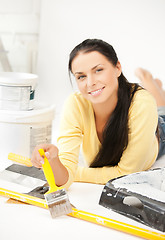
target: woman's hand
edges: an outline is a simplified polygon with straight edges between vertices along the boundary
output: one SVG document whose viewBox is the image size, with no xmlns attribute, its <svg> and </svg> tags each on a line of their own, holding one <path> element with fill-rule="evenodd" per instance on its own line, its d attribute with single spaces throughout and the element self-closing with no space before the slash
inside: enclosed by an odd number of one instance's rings
<svg viewBox="0 0 165 240">
<path fill-rule="evenodd" d="M 55 145 L 51 144 L 41 144 L 36 146 L 32 154 L 31 161 L 33 166 L 37 167 L 38 168 L 42 168 L 42 164 L 44 163 L 44 157 L 40 156 L 40 153 L 37 151 L 42 148 L 43 149 L 48 160 L 52 169 L 54 176 L 57 187 L 58 186 L 64 185 L 67 181 L 69 177 L 68 171 L 67 170 L 63 164 L 61 162 L 58 156 L 58 149 Z"/>
<path fill-rule="evenodd" d="M 31 161 L 33 166 L 34 166 L 38 168 L 42 168 L 42 164 L 44 163 L 44 157 L 42 157 L 38 151 L 38 150 L 42 148 L 44 150 L 45 154 L 48 159 L 50 163 L 51 164 L 58 156 L 58 149 L 55 145 L 51 144 L 39 144 L 41 145 L 37 145 L 34 150 L 32 154 Z"/>
</svg>

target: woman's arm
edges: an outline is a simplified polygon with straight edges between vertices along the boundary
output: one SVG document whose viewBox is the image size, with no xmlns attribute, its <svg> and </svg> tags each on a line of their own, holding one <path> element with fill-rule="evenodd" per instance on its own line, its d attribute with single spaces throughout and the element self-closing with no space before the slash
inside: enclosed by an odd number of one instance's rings
<svg viewBox="0 0 165 240">
<path fill-rule="evenodd" d="M 43 160 L 38 151 L 41 148 L 43 148 L 52 168 L 54 174 L 56 185 L 61 186 L 68 188 L 74 180 L 76 174 L 78 163 L 80 146 L 82 141 L 82 125 L 81 114 L 75 100 L 74 95 L 71 95 L 66 102 L 64 106 L 60 127 L 60 136 L 58 139 L 58 148 L 52 144 L 43 144 L 36 146 L 32 154 L 31 161 L 35 167 L 42 168 Z"/>
</svg>

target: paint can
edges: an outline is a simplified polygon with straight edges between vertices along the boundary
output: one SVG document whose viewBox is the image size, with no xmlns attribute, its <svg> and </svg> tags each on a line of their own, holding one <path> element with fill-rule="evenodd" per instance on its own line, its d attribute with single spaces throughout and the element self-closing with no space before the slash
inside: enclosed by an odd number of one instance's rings
<svg viewBox="0 0 165 240">
<path fill-rule="evenodd" d="M 34 107 L 34 98 L 35 90 L 38 78 L 38 76 L 34 74 L 29 73 L 9 72 L 1 72 L 0 75 L 0 109 L 5 110 L 12 110 L 17 111 L 17 110 L 21 111 L 32 110 Z"/>
<path fill-rule="evenodd" d="M 12 162 L 8 160 L 8 155 L 10 152 L 24 156 L 30 158 L 33 150 L 36 145 L 43 143 L 51 143 L 52 135 L 52 126 L 54 117 L 55 109 L 55 105 L 49 106 L 40 106 L 36 106 L 36 107 L 33 111 L 18 111 L 0 110 L 0 149 L 1 147 L 0 154 L 0 169 L 4 169 L 6 167 Z"/>
</svg>

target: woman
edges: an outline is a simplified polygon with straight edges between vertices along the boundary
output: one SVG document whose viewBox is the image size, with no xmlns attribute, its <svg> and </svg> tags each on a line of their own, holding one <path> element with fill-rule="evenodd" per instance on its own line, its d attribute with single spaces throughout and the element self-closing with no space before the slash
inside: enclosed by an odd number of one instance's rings
<svg viewBox="0 0 165 240">
<path fill-rule="evenodd" d="M 43 159 L 38 152 L 38 148 L 43 148 L 52 168 L 55 178 L 56 184 L 68 188 L 73 181 L 80 181 L 100 184 L 104 184 L 110 179 L 131 173 L 146 170 L 150 168 L 156 160 L 158 153 L 158 140 L 156 136 L 156 132 L 158 121 L 157 108 L 155 100 L 148 91 L 136 84 L 129 83 L 122 73 L 121 65 L 112 46 L 102 40 L 94 39 L 87 39 L 73 49 L 70 55 L 69 66 L 69 70 L 75 78 L 79 91 L 72 94 L 68 99 L 65 104 L 61 121 L 60 132 L 57 142 L 58 148 L 51 144 L 45 144 L 35 147 L 31 160 L 34 167 L 42 168 Z M 82 146 L 82 153 L 87 166 L 83 167 L 78 165 L 80 146 Z"/>
</svg>

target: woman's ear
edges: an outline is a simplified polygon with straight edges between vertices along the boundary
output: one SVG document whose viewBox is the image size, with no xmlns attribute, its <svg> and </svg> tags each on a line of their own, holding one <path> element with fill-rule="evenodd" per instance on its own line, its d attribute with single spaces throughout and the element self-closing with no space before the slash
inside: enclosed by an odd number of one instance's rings
<svg viewBox="0 0 165 240">
<path fill-rule="evenodd" d="M 118 61 L 116 65 L 117 73 L 117 77 L 119 77 L 121 75 L 122 71 L 121 65 L 119 61 Z"/>
</svg>

